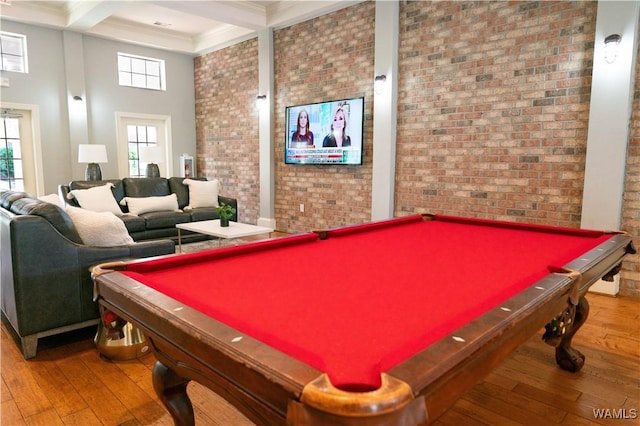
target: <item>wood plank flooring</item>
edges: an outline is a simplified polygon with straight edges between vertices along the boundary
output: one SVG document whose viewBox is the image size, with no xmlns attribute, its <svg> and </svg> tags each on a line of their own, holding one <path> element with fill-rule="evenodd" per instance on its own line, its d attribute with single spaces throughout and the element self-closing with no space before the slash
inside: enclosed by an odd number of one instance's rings
<svg viewBox="0 0 640 426">
<path fill-rule="evenodd" d="M 574 374 L 559 370 L 554 361 L 553 348 L 543 343 L 538 332 L 487 377 L 464 396 L 435 423 L 440 426 L 449 425 L 640 425 L 640 300 L 622 297 L 616 298 L 594 294 L 588 296 L 591 306 L 590 318 L 574 339 L 574 345 L 586 355 L 587 361 L 581 372 Z M 39 344 L 38 357 L 26 362 L 3 324 L 1 338 L 0 425 L 69 425 L 94 426 L 173 425 L 172 420 L 155 396 L 150 379 L 154 358 L 151 354 L 135 361 L 112 362 L 101 359 L 94 347 L 92 328 L 45 339 Z M 212 392 L 197 383 L 189 383 L 188 391 L 193 402 L 197 425 L 239 426 L 252 424 Z M 602 410 L 600 419 L 593 410 Z"/>
</svg>

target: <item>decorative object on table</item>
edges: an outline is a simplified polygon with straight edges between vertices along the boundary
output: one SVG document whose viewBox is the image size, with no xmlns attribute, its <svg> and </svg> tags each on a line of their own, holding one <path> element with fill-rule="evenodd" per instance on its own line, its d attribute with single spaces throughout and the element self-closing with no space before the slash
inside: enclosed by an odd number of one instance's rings
<svg viewBox="0 0 640 426">
<path fill-rule="evenodd" d="M 156 146 L 142 146 L 139 150 L 139 159 L 141 163 L 146 163 L 146 177 L 160 177 L 160 173 L 158 163 L 163 161 L 163 157 L 161 148 Z"/>
<path fill-rule="evenodd" d="M 78 151 L 78 163 L 87 163 L 87 167 L 85 177 L 85 179 L 89 181 L 102 180 L 102 176 L 100 167 L 98 163 L 107 163 L 108 161 L 107 157 L 106 146 L 104 145 L 80 144 Z"/>
<path fill-rule="evenodd" d="M 228 227 L 230 220 L 236 212 L 236 209 L 229 205 L 224 203 L 222 203 L 215 209 L 220 218 L 220 225 L 223 227 Z"/>
<path fill-rule="evenodd" d="M 151 353 L 150 346 L 141 330 L 133 325 L 133 324 L 123 320 L 107 309 L 101 306 L 101 320 L 99 324 L 97 332 L 94 338 L 94 342 L 101 356 L 109 360 L 118 361 L 123 361 L 135 359 Z"/>
</svg>

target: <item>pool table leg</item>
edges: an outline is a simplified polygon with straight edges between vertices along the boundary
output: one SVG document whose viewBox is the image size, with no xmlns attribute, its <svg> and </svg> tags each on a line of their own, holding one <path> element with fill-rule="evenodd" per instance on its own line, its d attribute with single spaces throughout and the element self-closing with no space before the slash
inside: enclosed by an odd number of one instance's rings
<svg viewBox="0 0 640 426">
<path fill-rule="evenodd" d="M 195 421 L 194 414 L 192 405 L 186 391 L 187 385 L 190 380 L 182 378 L 171 369 L 167 367 L 158 360 L 154 366 L 152 376 L 154 389 L 159 398 L 171 415 L 176 426 L 195 426 Z"/>
<path fill-rule="evenodd" d="M 545 333 L 544 341 L 556 347 L 555 356 L 557 364 L 563 369 L 572 372 L 578 372 L 584 366 L 585 357 L 581 352 L 571 346 L 572 339 L 576 333 L 581 327 L 587 319 L 589 312 L 589 304 L 585 297 L 580 297 L 578 303 L 575 307 L 575 313 L 572 318 L 571 325 L 559 338 L 559 341 L 551 338 Z"/>
</svg>

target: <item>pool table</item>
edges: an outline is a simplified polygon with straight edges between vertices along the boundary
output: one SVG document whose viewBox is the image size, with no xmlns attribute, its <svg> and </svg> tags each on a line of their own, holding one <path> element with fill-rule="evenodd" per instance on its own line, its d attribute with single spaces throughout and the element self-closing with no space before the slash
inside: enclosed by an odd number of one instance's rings
<svg viewBox="0 0 640 426">
<path fill-rule="evenodd" d="M 570 345 L 573 336 L 589 312 L 584 296 L 590 285 L 600 279 L 612 279 L 625 255 L 634 252 L 631 237 L 623 232 L 608 232 L 424 214 L 289 236 L 203 252 L 99 265 L 93 272 L 95 287 L 105 324 L 115 334 L 126 320 L 142 328 L 157 358 L 153 371 L 154 389 L 178 426 L 194 424 L 193 408 L 186 392 L 187 383 L 194 379 L 222 396 L 258 425 L 406 425 L 430 423 L 527 339 L 544 328 L 543 339 L 554 347 L 559 366 L 575 372 L 583 366 L 584 356 Z"/>
</svg>

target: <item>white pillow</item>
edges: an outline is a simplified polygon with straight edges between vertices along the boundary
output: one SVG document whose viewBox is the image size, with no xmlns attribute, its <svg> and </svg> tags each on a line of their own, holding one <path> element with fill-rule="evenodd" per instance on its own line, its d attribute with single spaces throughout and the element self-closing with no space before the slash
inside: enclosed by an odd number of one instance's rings
<svg viewBox="0 0 640 426">
<path fill-rule="evenodd" d="M 96 212 L 82 208 L 67 206 L 66 211 L 72 220 L 77 231 L 84 244 L 89 246 L 104 247 L 119 246 L 132 244 L 135 242 L 129 234 L 123 221 L 111 212 Z"/>
<path fill-rule="evenodd" d="M 176 193 L 165 196 L 139 197 L 124 197 L 121 201 L 121 205 L 127 205 L 129 212 L 136 215 L 149 212 L 168 211 L 180 211 L 178 205 L 177 197 Z"/>
<path fill-rule="evenodd" d="M 189 204 L 183 210 L 189 210 L 201 207 L 218 207 L 218 197 L 220 184 L 218 180 L 204 181 L 186 179 L 182 182 L 189 187 Z"/>
<path fill-rule="evenodd" d="M 66 207 L 60 197 L 56 194 L 48 194 L 50 195 L 46 195 L 38 197 L 38 199 L 47 202 L 54 204 L 62 208 Z"/>
<path fill-rule="evenodd" d="M 114 186 L 111 182 L 104 185 L 81 190 L 71 190 L 67 196 L 70 199 L 75 198 L 80 206 L 85 209 L 98 212 L 110 212 L 116 215 L 121 215 L 122 211 L 119 207 L 112 193 L 111 188 Z"/>
</svg>

